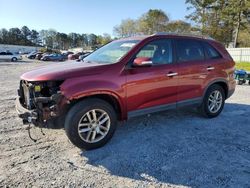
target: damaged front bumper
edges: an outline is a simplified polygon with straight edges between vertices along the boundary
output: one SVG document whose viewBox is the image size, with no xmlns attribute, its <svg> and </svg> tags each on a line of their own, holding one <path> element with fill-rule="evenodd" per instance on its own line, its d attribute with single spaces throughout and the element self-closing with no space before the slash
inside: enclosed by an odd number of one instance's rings
<svg viewBox="0 0 250 188">
<path fill-rule="evenodd" d="M 65 112 L 68 102 L 64 96 L 59 93 L 55 94 L 50 97 L 38 97 L 34 99 L 35 105 L 36 103 L 36 108 L 32 109 L 31 110 L 24 107 L 21 102 L 20 97 L 17 97 L 15 103 L 15 107 L 19 117 L 23 120 L 23 124 L 29 124 L 31 123 L 35 125 L 35 126 L 44 127 L 49 121 L 54 119 L 60 116 L 63 116 Z M 48 105 L 48 104 L 50 104 L 52 105 Z"/>
<path fill-rule="evenodd" d="M 21 103 L 20 102 L 20 97 L 17 97 L 15 103 L 15 107 L 19 117 L 23 120 L 23 124 L 33 123 L 35 119 L 36 120 L 38 119 L 38 115 L 36 111 L 34 110 L 29 110 L 23 107 Z"/>
</svg>

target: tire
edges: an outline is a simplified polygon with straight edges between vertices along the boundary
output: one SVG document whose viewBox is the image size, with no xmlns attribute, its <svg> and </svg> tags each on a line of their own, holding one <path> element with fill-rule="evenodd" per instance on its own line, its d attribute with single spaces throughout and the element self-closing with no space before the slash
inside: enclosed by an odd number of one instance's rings
<svg viewBox="0 0 250 188">
<path fill-rule="evenodd" d="M 15 58 L 14 56 L 11 60 L 12 62 L 16 62 L 17 60 L 16 56 Z"/>
<path fill-rule="evenodd" d="M 243 85 L 244 84 L 244 80 L 238 80 L 238 85 Z"/>
<path fill-rule="evenodd" d="M 98 148 L 106 144 L 112 137 L 116 129 L 117 125 L 117 116 L 113 108 L 110 104 L 103 100 L 96 98 L 92 98 L 81 101 L 77 103 L 71 108 L 66 116 L 65 123 L 65 130 L 68 137 L 71 142 L 77 147 L 81 149 L 89 150 L 93 149 Z M 93 111 L 95 111 L 97 121 L 94 123 L 90 123 L 91 121 L 94 122 L 94 118 Z M 108 119 L 102 125 L 100 121 L 105 121 L 103 120 Z M 87 132 L 84 130 L 91 129 Z M 104 118 L 100 118 L 103 114 Z M 79 126 L 80 123 L 84 127 Z M 96 140 L 92 140 L 94 136 Z M 105 137 L 103 135 L 105 131 Z M 80 131 L 85 131 L 81 133 Z M 88 124 L 88 126 L 85 125 Z"/>
<path fill-rule="evenodd" d="M 220 86 L 216 84 L 211 86 L 207 89 L 205 96 L 204 96 L 202 104 L 199 109 L 201 113 L 204 117 L 211 118 L 217 117 L 220 114 L 224 107 L 225 99 L 225 93 L 224 89 Z M 217 102 L 214 108 L 210 109 L 213 105 L 213 102 L 211 102 L 213 95 L 216 95 L 218 91 L 220 93 L 217 95 L 222 97 L 217 97 L 219 98 L 215 100 Z M 216 110 L 216 105 L 219 108 L 217 109 Z M 221 101 L 220 105 L 217 105 L 220 103 L 218 102 Z M 220 100 L 219 99 L 220 98 L 222 99 Z"/>
</svg>

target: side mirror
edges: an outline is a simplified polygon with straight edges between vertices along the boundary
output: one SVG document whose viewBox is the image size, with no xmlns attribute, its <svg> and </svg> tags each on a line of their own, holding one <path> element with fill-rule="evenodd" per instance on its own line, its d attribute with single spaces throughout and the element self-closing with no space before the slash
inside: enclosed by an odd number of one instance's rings
<svg viewBox="0 0 250 188">
<path fill-rule="evenodd" d="M 133 66 L 136 67 L 147 67 L 152 66 L 153 62 L 152 62 L 151 58 L 145 57 L 139 57 L 135 59 L 133 63 Z"/>
</svg>

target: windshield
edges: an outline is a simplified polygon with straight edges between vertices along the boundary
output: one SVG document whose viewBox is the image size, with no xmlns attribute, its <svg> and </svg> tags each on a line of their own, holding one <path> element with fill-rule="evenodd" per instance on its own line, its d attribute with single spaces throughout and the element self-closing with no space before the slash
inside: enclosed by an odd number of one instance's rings
<svg viewBox="0 0 250 188">
<path fill-rule="evenodd" d="M 139 42 L 139 40 L 129 40 L 127 41 L 115 41 L 108 44 L 98 49 L 89 55 L 85 58 L 84 57 L 84 62 L 94 62 L 104 64 L 112 64 L 118 62 L 133 46 Z"/>
</svg>

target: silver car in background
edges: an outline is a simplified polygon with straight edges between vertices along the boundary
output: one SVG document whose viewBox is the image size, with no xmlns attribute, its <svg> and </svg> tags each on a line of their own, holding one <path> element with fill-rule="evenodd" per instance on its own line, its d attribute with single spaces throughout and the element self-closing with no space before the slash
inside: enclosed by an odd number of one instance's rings
<svg viewBox="0 0 250 188">
<path fill-rule="evenodd" d="M 0 60 L 10 61 L 15 62 L 22 59 L 21 55 L 17 54 L 14 54 L 10 52 L 0 52 Z"/>
</svg>

